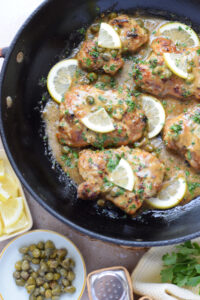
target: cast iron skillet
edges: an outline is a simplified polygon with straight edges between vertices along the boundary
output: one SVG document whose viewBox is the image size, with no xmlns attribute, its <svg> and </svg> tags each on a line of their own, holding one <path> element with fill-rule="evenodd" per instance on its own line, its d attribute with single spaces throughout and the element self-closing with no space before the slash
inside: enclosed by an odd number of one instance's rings
<svg viewBox="0 0 200 300">
<path fill-rule="evenodd" d="M 52 164 L 42 137 L 43 132 L 40 111 L 40 99 L 45 89 L 37 83 L 44 76 L 45 78 L 49 70 L 60 58 L 65 57 L 65 50 L 70 51 L 82 40 L 76 29 L 89 25 L 99 12 L 95 7 L 99 7 L 101 11 L 113 10 L 133 13 L 136 9 L 151 14 L 171 19 L 183 21 L 187 23 L 191 20 L 196 31 L 200 23 L 200 0 L 169 0 L 165 1 L 155 0 L 123 0 L 119 1 L 111 0 L 88 1 L 82 0 L 67 1 L 63 0 L 51 0 L 45 2 L 35 11 L 20 30 L 9 48 L 0 52 L 6 56 L 1 74 L 0 89 L 0 129 L 3 142 L 9 159 L 20 180 L 35 199 L 45 208 L 56 217 L 77 230 L 94 238 L 132 247 L 155 246 L 177 243 L 189 239 L 200 236 L 200 198 L 194 200 L 187 205 L 162 212 L 156 211 L 147 211 L 135 219 L 128 218 L 118 210 L 111 207 L 110 210 L 96 208 L 95 202 L 76 200 L 76 187 L 67 177 L 63 175 L 59 167 L 52 168 Z M 5 101 L 9 95 L 13 99 L 13 104 L 9 109 Z M 21 63 L 17 62 L 16 57 L 19 52 L 23 52 L 24 58 Z"/>
</svg>

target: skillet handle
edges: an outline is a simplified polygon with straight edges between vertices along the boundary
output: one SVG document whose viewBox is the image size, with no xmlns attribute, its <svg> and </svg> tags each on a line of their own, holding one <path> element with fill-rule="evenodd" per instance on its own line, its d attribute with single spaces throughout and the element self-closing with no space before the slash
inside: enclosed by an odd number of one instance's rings
<svg viewBox="0 0 200 300">
<path fill-rule="evenodd" d="M 5 48 L 0 48 L 0 58 L 5 58 L 8 51 L 9 47 L 3 47 Z"/>
</svg>

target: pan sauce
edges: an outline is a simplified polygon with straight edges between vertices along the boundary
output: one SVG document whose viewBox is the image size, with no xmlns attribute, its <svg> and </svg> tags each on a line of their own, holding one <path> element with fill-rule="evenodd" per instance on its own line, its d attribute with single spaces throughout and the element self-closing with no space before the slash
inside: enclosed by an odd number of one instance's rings
<svg viewBox="0 0 200 300">
<path fill-rule="evenodd" d="M 188 190 L 181 204 L 185 204 L 192 199 L 200 195 L 200 174 L 187 164 L 183 158 L 169 150 L 167 150 L 160 135 L 151 140 L 150 145 L 154 147 L 154 151 L 153 151 L 160 160 L 163 161 L 166 167 L 165 180 L 175 177 L 180 173 L 185 175 L 188 183 Z M 45 122 L 46 134 L 48 137 L 48 142 L 54 158 L 61 166 L 66 173 L 78 184 L 82 182 L 82 180 L 78 172 L 77 165 L 77 158 L 74 153 L 79 152 L 78 150 L 73 150 L 73 154 L 69 164 L 67 166 L 65 161 L 62 160 L 62 156 L 61 145 L 57 142 L 56 133 L 59 116 L 59 106 L 53 100 L 49 100 L 43 112 L 43 117 Z M 179 100 L 168 97 L 166 98 L 160 99 L 164 107 L 166 114 L 166 119 L 176 116 L 188 109 L 198 104 L 198 102 L 194 100 Z M 125 58 L 125 63 L 121 72 L 115 76 L 118 87 L 125 84 L 128 87 L 133 88 L 133 81 L 130 75 L 133 63 L 132 59 L 133 55 Z M 168 21 L 149 17 L 141 18 L 144 22 L 145 27 L 150 31 L 150 43 L 154 38 L 154 30 L 158 27 Z M 144 60 L 149 55 L 149 47 L 147 44 L 134 56 Z M 77 53 L 77 50 L 73 53 Z"/>
</svg>

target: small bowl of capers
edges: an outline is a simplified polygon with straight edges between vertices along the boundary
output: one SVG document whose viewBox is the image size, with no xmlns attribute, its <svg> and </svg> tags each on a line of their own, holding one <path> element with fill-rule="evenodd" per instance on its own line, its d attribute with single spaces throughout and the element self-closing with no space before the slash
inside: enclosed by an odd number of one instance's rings
<svg viewBox="0 0 200 300">
<path fill-rule="evenodd" d="M 83 257 L 77 247 L 66 237 L 52 231 L 44 230 L 35 230 L 24 234 L 11 241 L 4 249 L 0 255 L 0 299 L 7 300 L 13 299 L 28 300 L 44 300 L 48 299 L 57 300 L 80 300 L 85 288 L 86 276 L 86 269 Z"/>
</svg>

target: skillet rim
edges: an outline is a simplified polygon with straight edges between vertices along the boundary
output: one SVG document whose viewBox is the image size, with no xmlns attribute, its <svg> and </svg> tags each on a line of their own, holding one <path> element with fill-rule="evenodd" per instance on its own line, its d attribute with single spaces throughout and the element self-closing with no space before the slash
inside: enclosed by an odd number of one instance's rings
<svg viewBox="0 0 200 300">
<path fill-rule="evenodd" d="M 30 22 L 39 11 L 49 4 L 52 1 L 44 0 L 29 16 L 22 25 L 17 32 L 10 45 L 7 51 L 0 74 L 0 132 L 3 145 L 8 158 L 16 174 L 23 185 L 33 198 L 35 200 L 48 212 L 60 221 L 74 229 L 80 233 L 86 235 L 90 238 L 103 241 L 105 242 L 128 247 L 149 247 L 162 246 L 176 244 L 181 243 L 187 240 L 193 239 L 200 236 L 200 230 L 196 232 L 177 238 L 173 238 L 169 240 L 155 241 L 131 241 L 120 239 L 114 238 L 97 233 L 80 226 L 75 223 L 64 217 L 53 209 L 38 196 L 30 186 L 26 179 L 23 176 L 13 158 L 8 146 L 4 132 L 4 125 L 2 119 L 2 100 L 3 82 L 10 57 L 14 49 L 15 45 L 24 29 L 24 28 L 28 26 Z"/>
</svg>

